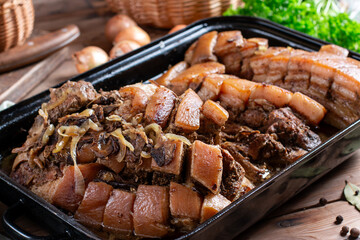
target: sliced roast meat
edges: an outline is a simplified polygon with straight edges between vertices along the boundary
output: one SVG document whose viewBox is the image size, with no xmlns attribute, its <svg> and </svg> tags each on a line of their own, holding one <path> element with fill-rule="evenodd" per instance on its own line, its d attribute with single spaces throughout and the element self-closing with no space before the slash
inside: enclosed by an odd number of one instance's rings
<svg viewBox="0 0 360 240">
<path fill-rule="evenodd" d="M 201 36 L 198 40 L 193 52 L 192 56 L 191 65 L 194 65 L 199 63 L 210 62 L 216 62 L 217 58 L 214 54 L 214 48 L 217 43 L 217 35 L 218 35 L 216 31 L 212 31 Z"/>
<path fill-rule="evenodd" d="M 200 128 L 200 109 L 203 103 L 201 99 L 199 97 L 193 90 L 189 89 L 184 93 L 184 94 L 180 103 L 177 109 L 176 115 L 175 118 L 175 126 L 181 129 L 188 131 L 194 131 Z"/>
<path fill-rule="evenodd" d="M 90 227 L 98 230 L 102 228 L 102 225 L 105 208 L 110 196 L 113 189 L 112 186 L 102 182 L 90 182 L 85 192 L 84 197 L 80 205 L 75 214 L 75 218 L 83 224 Z"/>
<path fill-rule="evenodd" d="M 167 187 L 155 186 L 140 185 L 137 190 L 137 192 L 134 204 L 134 211 L 133 215 L 134 227 L 135 235 L 143 237 L 158 238 L 166 236 L 170 232 L 169 221 L 169 193 Z"/>
</svg>

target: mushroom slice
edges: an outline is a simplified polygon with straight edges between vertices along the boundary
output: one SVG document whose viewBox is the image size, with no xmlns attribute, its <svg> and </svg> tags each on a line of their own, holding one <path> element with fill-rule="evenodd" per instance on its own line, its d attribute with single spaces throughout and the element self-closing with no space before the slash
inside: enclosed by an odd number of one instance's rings
<svg viewBox="0 0 360 240">
<path fill-rule="evenodd" d="M 196 140 L 192 145 L 191 149 L 190 168 L 190 177 L 210 191 L 215 194 L 219 193 L 220 189 L 223 167 L 222 156 L 220 148 L 218 146 L 210 145 L 204 143 L 198 140 Z"/>
<path fill-rule="evenodd" d="M 132 217 L 134 201 L 136 194 L 128 192 L 116 189 L 115 188 L 112 192 L 110 197 L 107 203 L 105 208 L 103 220 L 104 230 L 111 233 L 122 234 L 130 234 L 133 230 L 133 217 Z"/>
<path fill-rule="evenodd" d="M 142 237 L 146 237 L 157 238 L 163 237 L 167 235 L 170 229 L 168 224 L 169 216 L 169 195 L 167 187 L 144 185 L 140 185 L 137 190 L 137 192 L 134 204 L 134 211 L 133 215 L 134 229 L 135 235 Z"/>
<path fill-rule="evenodd" d="M 232 202 L 220 194 L 208 194 L 210 195 L 205 196 L 201 211 L 201 223 L 212 217 L 220 211 L 226 207 Z"/>
<path fill-rule="evenodd" d="M 177 110 L 177 112 L 175 118 L 175 126 L 184 130 L 193 131 L 199 129 L 200 125 L 200 109 L 203 103 L 199 96 L 192 90 L 188 89 L 184 94 L 182 99 Z"/>
<path fill-rule="evenodd" d="M 100 230 L 102 226 L 103 218 L 106 205 L 110 197 L 113 187 L 103 182 L 90 182 L 85 192 L 84 198 L 81 203 L 75 214 L 75 218 L 83 224 L 92 228 Z"/>
<path fill-rule="evenodd" d="M 194 51 L 191 62 L 191 66 L 199 63 L 210 62 L 216 62 L 218 58 L 214 55 L 213 51 L 217 41 L 217 35 L 218 35 L 216 31 L 212 31 L 203 35 L 199 38 L 195 48 L 194 47 Z"/>
</svg>

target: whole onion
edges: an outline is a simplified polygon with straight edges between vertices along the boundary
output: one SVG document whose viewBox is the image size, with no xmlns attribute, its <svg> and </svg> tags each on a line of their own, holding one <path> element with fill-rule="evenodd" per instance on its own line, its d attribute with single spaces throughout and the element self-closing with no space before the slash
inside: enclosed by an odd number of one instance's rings
<svg viewBox="0 0 360 240">
<path fill-rule="evenodd" d="M 168 33 L 169 34 L 173 33 L 182 29 L 186 27 L 188 25 L 181 24 L 179 25 L 177 25 L 172 28 Z"/>
<path fill-rule="evenodd" d="M 129 40 L 123 40 L 119 42 L 115 44 L 115 45 L 111 50 L 109 56 L 110 54 L 110 59 L 113 59 L 117 57 L 121 56 L 138 48 L 141 47 L 137 42 Z"/>
<path fill-rule="evenodd" d="M 133 26 L 123 30 L 118 33 L 114 40 L 114 44 L 124 40 L 131 40 L 136 42 L 142 46 L 147 44 L 151 42 L 150 37 L 144 30 L 137 26 Z"/>
<path fill-rule="evenodd" d="M 82 73 L 98 66 L 102 64 L 108 62 L 109 58 L 106 52 L 100 48 L 95 46 L 89 46 L 73 54 L 73 59 L 74 59 L 77 70 L 80 73 Z"/>
<path fill-rule="evenodd" d="M 125 29 L 133 26 L 137 26 L 137 24 L 131 18 L 126 15 L 124 15 L 118 14 L 120 15 L 116 15 L 110 19 L 109 20 L 106 25 L 105 28 L 105 34 L 107 38 L 110 42 L 113 42 L 114 39 L 119 32 Z"/>
</svg>

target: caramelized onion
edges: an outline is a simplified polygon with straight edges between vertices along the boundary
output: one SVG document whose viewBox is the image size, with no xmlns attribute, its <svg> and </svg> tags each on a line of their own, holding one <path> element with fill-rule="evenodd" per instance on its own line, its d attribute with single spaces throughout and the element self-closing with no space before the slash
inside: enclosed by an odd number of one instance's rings
<svg viewBox="0 0 360 240">
<path fill-rule="evenodd" d="M 58 141 L 56 145 L 54 150 L 51 152 L 56 153 L 57 153 L 61 151 L 66 145 L 68 142 L 70 138 L 71 137 L 64 137 L 59 141 Z"/>
<path fill-rule="evenodd" d="M 111 115 L 108 117 L 106 117 L 106 120 L 111 121 L 119 121 L 119 122 L 123 121 L 123 118 L 119 117 L 121 116 L 115 115 Z"/>
<path fill-rule="evenodd" d="M 42 116 L 45 122 L 48 120 L 48 114 L 45 108 L 45 110 L 44 110 L 40 108 L 38 112 L 40 116 Z"/>
<path fill-rule="evenodd" d="M 160 136 L 158 135 L 162 133 L 162 129 L 161 126 L 155 123 L 152 123 L 148 125 L 144 128 L 145 133 L 148 134 L 149 134 L 151 130 L 152 131 L 156 134 L 156 138 L 158 136 Z"/>
<path fill-rule="evenodd" d="M 47 128 L 42 138 L 42 144 L 44 145 L 48 143 L 49 139 L 49 138 L 54 132 L 55 128 L 53 124 L 50 124 Z"/>
<path fill-rule="evenodd" d="M 165 137 L 169 139 L 177 140 L 181 140 L 184 143 L 189 146 L 191 145 L 191 143 L 186 137 L 179 135 L 170 133 L 166 133 L 168 134 L 165 134 Z"/>
<path fill-rule="evenodd" d="M 92 114 L 93 116 L 95 111 L 92 109 L 85 109 L 85 110 L 79 113 L 74 113 L 70 115 L 73 116 L 79 116 L 90 117 Z"/>
<path fill-rule="evenodd" d="M 150 153 L 148 153 L 144 151 L 141 152 L 141 157 L 146 158 L 151 158 L 151 157 Z"/>
<path fill-rule="evenodd" d="M 111 135 L 119 139 L 121 144 L 126 145 L 124 146 L 128 147 L 131 152 L 134 152 L 134 148 L 132 144 L 126 140 L 122 133 L 121 129 L 116 129 L 115 131 L 111 132 Z"/>
</svg>

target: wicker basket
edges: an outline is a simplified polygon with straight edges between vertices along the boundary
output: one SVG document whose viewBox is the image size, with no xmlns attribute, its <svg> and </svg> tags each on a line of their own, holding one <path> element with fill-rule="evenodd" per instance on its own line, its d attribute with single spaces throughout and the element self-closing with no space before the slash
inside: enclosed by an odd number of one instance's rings
<svg viewBox="0 0 360 240">
<path fill-rule="evenodd" d="M 131 17 L 139 24 L 149 25 L 162 28 L 170 28 L 179 24 L 188 24 L 192 22 L 203 18 L 217 16 L 221 15 L 230 5 L 235 7 L 240 6 L 241 0 L 106 0 L 110 8 L 115 12 L 129 15 Z"/>
<path fill-rule="evenodd" d="M 0 52 L 8 49 L 15 46 L 23 44 L 30 35 L 33 29 L 34 21 L 34 12 L 32 0 L 0 0 Z"/>
</svg>

